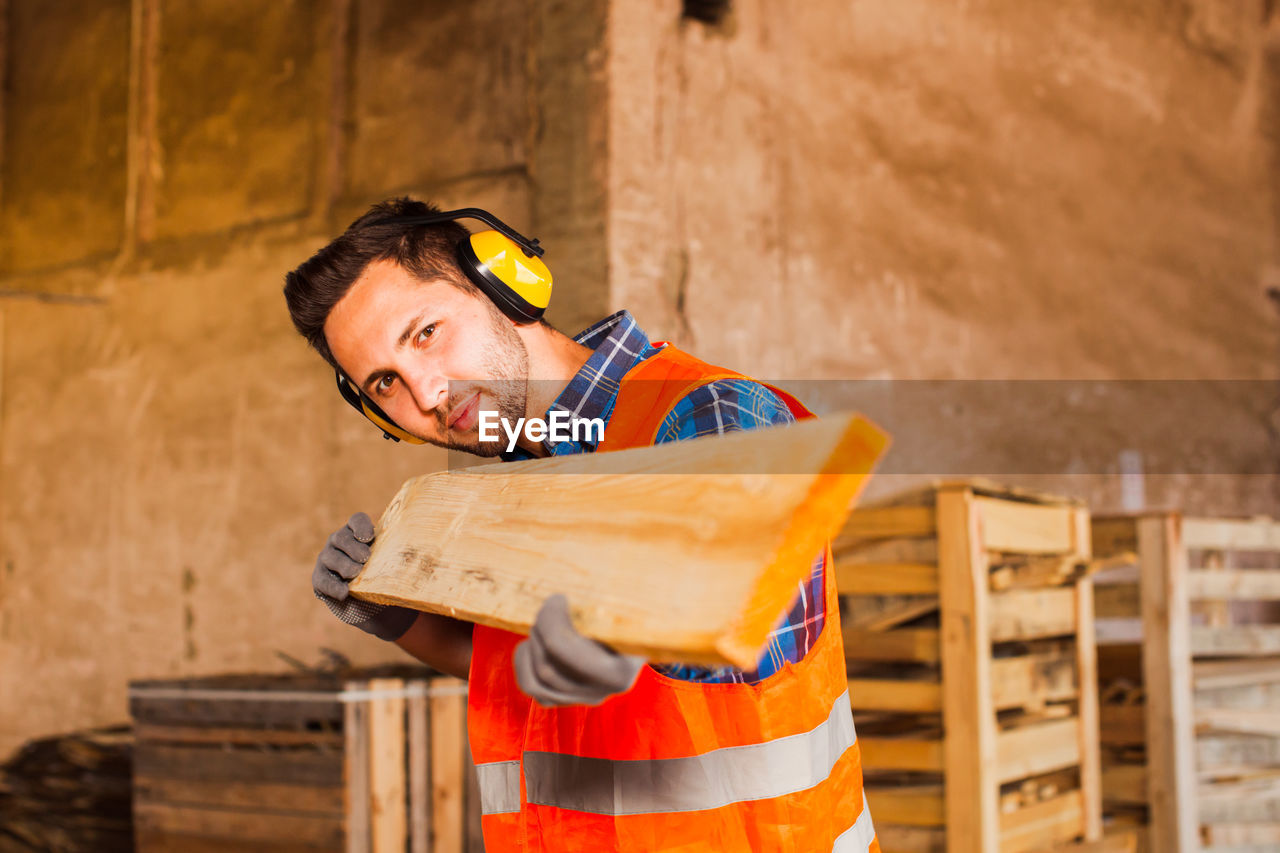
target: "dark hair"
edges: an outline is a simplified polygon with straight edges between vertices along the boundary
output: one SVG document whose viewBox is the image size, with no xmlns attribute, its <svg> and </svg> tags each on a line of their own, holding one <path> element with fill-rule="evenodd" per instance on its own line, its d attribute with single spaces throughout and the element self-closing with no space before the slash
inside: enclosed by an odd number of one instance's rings
<svg viewBox="0 0 1280 853">
<path fill-rule="evenodd" d="M 404 197 L 380 202 L 352 223 L 345 232 L 285 276 L 284 294 L 290 315 L 296 329 L 327 362 L 337 367 L 324 335 L 324 324 L 331 311 L 372 262 L 391 260 L 421 281 L 444 280 L 472 294 L 483 297 L 482 293 L 463 273 L 457 263 L 457 245 L 470 233 L 455 221 L 429 225 L 408 225 L 394 221 L 398 217 L 421 216 L 439 212 L 435 206 Z"/>
</svg>

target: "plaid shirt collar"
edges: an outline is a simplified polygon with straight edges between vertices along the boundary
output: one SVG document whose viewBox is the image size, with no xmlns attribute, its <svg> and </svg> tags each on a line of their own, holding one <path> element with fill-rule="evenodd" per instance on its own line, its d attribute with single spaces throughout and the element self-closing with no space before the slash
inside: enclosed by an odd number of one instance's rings
<svg viewBox="0 0 1280 853">
<path fill-rule="evenodd" d="M 557 398 L 548 411 L 547 416 L 558 410 L 567 412 L 571 419 L 602 419 L 607 426 L 616 401 L 622 377 L 638 363 L 659 352 L 628 311 L 623 310 L 598 322 L 573 337 L 575 341 L 592 349 L 593 353 Z M 553 442 L 548 439 L 542 444 L 552 456 L 566 455 L 596 451 L 596 442 L 592 440 Z M 500 454 L 504 462 L 532 458 L 526 451 L 518 448 L 514 452 Z"/>
</svg>

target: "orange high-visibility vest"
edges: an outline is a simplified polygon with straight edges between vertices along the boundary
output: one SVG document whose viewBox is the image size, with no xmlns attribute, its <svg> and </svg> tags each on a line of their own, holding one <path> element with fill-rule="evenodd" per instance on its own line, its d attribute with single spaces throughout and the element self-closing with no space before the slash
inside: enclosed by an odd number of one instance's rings
<svg viewBox="0 0 1280 853">
<path fill-rule="evenodd" d="M 880 853 L 863 792 L 861 762 L 849 703 L 834 573 L 825 571 L 825 624 L 818 641 L 800 663 L 788 664 L 760 684 L 703 684 L 671 679 L 645 666 L 632 689 L 593 707 L 542 708 L 517 687 L 511 657 L 522 635 L 483 626 L 474 629 L 468 705 L 469 739 L 479 778 L 484 839 L 487 853 L 514 851 L 636 851 L 815 853 Z M 701 384 L 742 375 L 708 365 L 666 344 L 662 350 L 627 373 L 598 452 L 652 444 L 666 415 L 681 398 Z M 813 415 L 786 393 L 773 388 L 799 419 Z"/>
</svg>

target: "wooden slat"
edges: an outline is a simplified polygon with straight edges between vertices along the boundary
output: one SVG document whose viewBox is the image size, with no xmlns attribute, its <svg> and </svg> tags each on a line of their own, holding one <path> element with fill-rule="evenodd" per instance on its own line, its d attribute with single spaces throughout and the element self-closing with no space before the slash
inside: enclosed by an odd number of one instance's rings
<svg viewBox="0 0 1280 853">
<path fill-rule="evenodd" d="M 865 619 L 859 618 L 851 619 L 854 628 L 861 631 L 883 632 L 938 610 L 938 600 L 936 596 L 913 596 L 903 600 L 895 601 L 878 612 L 869 613 Z M 855 598 L 850 601 L 850 613 L 856 617 L 860 611 L 859 604 L 868 600 Z"/>
<path fill-rule="evenodd" d="M 1280 655 L 1280 625 L 1230 625 L 1221 627 L 1192 626 L 1189 631 L 1191 651 L 1195 656 L 1265 656 Z"/>
<path fill-rule="evenodd" d="M 836 558 L 835 564 L 837 586 L 840 594 L 871 594 L 878 595 L 901 594 L 938 594 L 938 573 L 936 565 L 915 563 L 867 563 L 849 562 Z"/>
<path fill-rule="evenodd" d="M 440 692 L 430 696 L 431 737 L 431 776 L 433 823 L 433 840 L 432 853 L 463 853 L 465 824 L 463 812 L 463 765 L 465 730 L 465 710 L 466 698 L 461 689 L 466 683 L 458 679 L 442 678 L 432 684 Z M 450 688 L 458 689 L 457 693 L 449 693 Z"/>
<path fill-rule="evenodd" d="M 942 790 L 938 786 L 884 787 L 869 783 L 864 788 L 874 822 L 919 827 L 943 826 L 945 822 Z"/>
<path fill-rule="evenodd" d="M 224 749 L 214 746 L 183 746 L 145 743 L 136 743 L 134 750 L 134 773 L 154 779 L 187 779 L 193 781 L 224 782 L 248 782 L 328 786 L 342 784 L 343 758 L 336 750 L 310 750 L 264 751 L 253 749 Z"/>
<path fill-rule="evenodd" d="M 1076 630 L 1075 594 L 1071 586 L 1040 589 L 1016 589 L 992 594 L 990 598 L 990 635 L 993 642 L 1034 639 L 1074 634 Z"/>
<path fill-rule="evenodd" d="M 1191 599 L 1223 599 L 1280 600 L 1280 570 L 1238 569 L 1222 569 L 1210 570 L 1202 569 L 1188 571 L 1188 594 Z"/>
<path fill-rule="evenodd" d="M 1280 819 L 1269 823 L 1211 823 L 1203 827 L 1207 849 L 1211 851 L 1219 849 L 1231 850 L 1237 853 L 1241 850 L 1271 853 L 1280 848 Z"/>
<path fill-rule="evenodd" d="M 426 695 L 413 695 L 406 700 L 407 727 L 408 773 L 409 793 L 408 797 L 410 853 L 430 853 L 430 793 L 429 756 L 430 752 L 428 704 Z"/>
<path fill-rule="evenodd" d="M 344 791 L 340 785 L 321 787 L 316 785 L 214 781 L 193 781 L 181 779 L 156 779 L 135 775 L 133 781 L 136 802 L 256 811 L 264 809 L 300 813 L 309 813 L 340 818 L 344 816 Z"/>
<path fill-rule="evenodd" d="M 1084 840 L 1099 841 L 1103 836 L 1102 813 L 1101 759 L 1099 741 L 1100 722 L 1093 592 L 1093 584 L 1087 577 L 1076 583 L 1076 615 L 1077 619 L 1076 656 L 1080 689 L 1077 707 L 1076 732 L 1080 762 L 1079 775 L 1084 824 Z"/>
<path fill-rule="evenodd" d="M 188 726 L 139 723 L 133 727 L 135 740 L 156 743 L 233 745 L 250 746 L 313 746 L 319 748 L 337 749 L 343 745 L 343 734 L 337 731 L 303 731 L 286 729 Z"/>
<path fill-rule="evenodd" d="M 1253 660 L 1227 661 L 1197 661 L 1193 663 L 1193 682 L 1196 690 L 1212 690 L 1221 688 L 1256 685 L 1266 683 L 1280 683 L 1280 660 Z"/>
<path fill-rule="evenodd" d="M 350 702 L 345 705 L 344 735 L 346 740 L 344 774 L 345 781 L 347 822 L 346 831 L 346 853 L 369 853 L 371 837 L 369 735 L 369 711 L 366 703 Z M 361 682 L 347 682 L 346 690 L 364 689 L 365 684 Z"/>
<path fill-rule="evenodd" d="M 937 509 L 941 603 L 942 659 L 946 773 L 945 812 L 949 847 L 980 853 L 997 853 L 999 825 L 998 781 L 999 773 L 995 708 L 992 700 L 990 614 L 988 584 L 988 557 L 982 537 L 985 518 L 977 512 L 977 498 L 967 489 L 949 489 L 938 492 Z"/>
<path fill-rule="evenodd" d="M 401 694 L 369 698 L 371 828 L 372 832 L 372 853 L 403 853 L 407 837 L 405 753 L 405 700 Z M 404 679 L 374 679 L 369 682 L 369 692 L 403 693 Z"/>
<path fill-rule="evenodd" d="M 1171 515 L 1142 517 L 1138 525 L 1138 547 L 1142 577 L 1142 615 L 1144 626 L 1143 668 L 1147 699 L 1148 800 L 1151 811 L 1150 837 L 1152 849 L 1174 853 L 1192 853 L 1198 844 L 1195 805 L 1195 765 L 1191 673 L 1190 609 L 1186 589 L 1186 552 L 1182 545 L 1180 519 Z"/>
<path fill-rule="evenodd" d="M 882 822 L 877 818 L 875 824 L 877 838 L 884 853 L 946 853 L 945 829 L 937 827 L 917 827 L 893 825 Z"/>
<path fill-rule="evenodd" d="M 1280 739 L 1271 736 L 1236 734 L 1202 734 L 1194 740 L 1194 755 L 1197 766 L 1203 772 L 1217 768 L 1262 767 L 1280 764 Z"/>
<path fill-rule="evenodd" d="M 1076 539 L 1073 532 L 1071 507 L 1045 506 L 977 496 L 974 503 L 981 516 L 982 545 L 988 550 L 1005 552 L 1035 554 L 1071 553 L 1075 551 Z"/>
<path fill-rule="evenodd" d="M 1259 684 L 1204 690 L 1196 690 L 1194 694 L 1194 705 L 1196 709 L 1210 709 L 1267 710 L 1280 708 L 1280 683 L 1272 682 L 1264 682 Z"/>
<path fill-rule="evenodd" d="M 999 781 L 1004 783 L 1080 764 L 1080 745 L 1077 738 L 1078 726 L 1076 719 L 1069 718 L 1025 726 L 999 733 L 997 737 L 997 754 Z"/>
<path fill-rule="evenodd" d="M 1185 518 L 1182 524 L 1182 541 L 1185 548 L 1194 549 L 1280 551 L 1280 523 L 1269 520 L 1242 520 L 1199 518 Z"/>
<path fill-rule="evenodd" d="M 940 739 L 922 739 L 907 737 L 889 737 L 863 736 L 858 739 L 864 771 L 904 771 L 941 772 L 943 768 L 943 745 Z M 878 814 L 873 810 L 873 819 L 880 820 Z"/>
<path fill-rule="evenodd" d="M 896 507 L 880 507 L 857 510 L 851 514 L 833 545 L 834 549 L 842 552 L 861 542 L 903 537 L 923 538 L 933 536 L 936 530 L 935 508 L 924 506 L 900 506 Z"/>
<path fill-rule="evenodd" d="M 942 689 L 940 683 L 891 679 L 876 679 L 854 678 L 848 681 L 850 701 L 854 711 L 897 711 L 913 713 L 935 713 L 941 711 Z"/>
<path fill-rule="evenodd" d="M 1082 797 L 1079 791 L 1072 791 L 1000 816 L 1000 853 L 1022 853 L 1026 851 L 1043 850 L 1057 844 L 1075 839 L 1082 833 L 1083 813 Z"/>
<path fill-rule="evenodd" d="M 1195 717 L 1197 731 L 1233 732 L 1234 733 L 1268 735 L 1280 737 L 1280 712 L 1273 707 L 1265 710 L 1243 709 L 1221 709 L 1205 708 L 1196 710 Z"/>
<path fill-rule="evenodd" d="M 838 415 L 774 428 L 605 453 L 541 459 L 423 475 L 406 482 L 380 519 L 370 558 L 349 589 L 361 599 L 410 607 L 526 634 L 547 597 L 555 592 L 567 595 L 576 628 L 583 634 L 650 660 L 753 667 L 776 621 L 811 568 L 808 555 L 818 554 L 839 530 L 888 438 L 865 418 Z M 585 524 L 604 512 L 612 519 L 610 524 Z"/>
<path fill-rule="evenodd" d="M 901 629 L 885 632 L 862 631 L 842 626 L 846 659 L 853 661 L 911 661 L 923 663 L 937 663 L 941 657 L 939 629 Z"/>
<path fill-rule="evenodd" d="M 1100 710 L 1100 739 L 1102 744 L 1113 746 L 1133 746 L 1144 745 L 1146 737 L 1145 724 L 1145 706 L 1138 704 L 1133 705 L 1101 705 Z"/>
<path fill-rule="evenodd" d="M 1095 614 L 1097 618 L 1140 618 L 1140 590 L 1138 584 L 1096 584 L 1095 589 Z"/>
<path fill-rule="evenodd" d="M 908 564 L 937 566 L 937 538 L 932 536 L 927 538 L 900 538 L 883 540 L 856 540 L 848 542 L 842 547 L 842 540 L 838 539 L 831 544 L 836 561 L 851 564 Z"/>
<path fill-rule="evenodd" d="M 1092 553 L 1098 557 L 1108 557 L 1127 552 L 1137 552 L 1137 516 L 1116 516 L 1104 517 L 1094 516 L 1091 520 Z"/>
<path fill-rule="evenodd" d="M 1143 764 L 1111 764 L 1102 769 L 1102 782 L 1104 799 L 1111 802 L 1137 804 L 1147 804 L 1148 798 L 1147 767 Z"/>
<path fill-rule="evenodd" d="M 313 814 L 296 814 L 263 811 L 254 813 L 234 810 L 142 802 L 135 804 L 134 821 L 138 830 L 144 832 L 174 833 L 223 838 L 235 840 L 243 849 L 252 847 L 256 842 L 287 842 L 339 848 L 343 841 L 343 823 L 340 817 L 324 817 Z"/>
<path fill-rule="evenodd" d="M 1265 778 L 1202 785 L 1199 790 L 1199 811 L 1201 823 L 1267 823 L 1280 822 L 1280 776 L 1273 775 Z"/>
<path fill-rule="evenodd" d="M 1018 707 L 1041 708 L 1046 702 L 1070 699 L 1076 695 L 1075 662 L 1070 654 L 1040 654 L 994 659 L 991 665 L 993 703 L 998 710 Z"/>
<path fill-rule="evenodd" d="M 204 836 L 181 832 L 163 831 L 143 826 L 135 821 L 134 832 L 134 853 L 233 853 L 250 850 L 254 853 L 319 853 L 341 850 L 341 846 L 321 846 L 291 839 L 285 840 L 257 840 L 248 844 L 233 838 Z"/>
</svg>

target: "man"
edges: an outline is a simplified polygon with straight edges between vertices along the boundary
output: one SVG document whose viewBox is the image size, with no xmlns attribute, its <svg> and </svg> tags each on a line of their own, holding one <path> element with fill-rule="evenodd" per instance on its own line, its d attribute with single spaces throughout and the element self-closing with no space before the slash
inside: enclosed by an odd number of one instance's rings
<svg viewBox="0 0 1280 853">
<path fill-rule="evenodd" d="M 861 769 L 848 703 L 834 586 L 820 553 L 753 670 L 648 664 L 576 633 L 563 595 L 547 599 L 528 638 L 435 615 L 354 600 L 346 587 L 367 559 L 375 530 L 367 514 L 357 514 L 329 539 L 312 573 L 315 592 L 340 619 L 390 642 L 441 671 L 469 679 L 469 736 L 480 782 L 486 850 L 860 851 L 879 850 L 862 793 Z M 617 313 L 571 339 L 539 320 L 551 287 L 534 241 L 475 234 L 423 203 L 400 199 L 377 205 L 286 278 L 285 296 L 296 328 L 335 369 L 345 397 L 391 436 L 511 459 L 600 452 L 788 422 L 810 414 L 789 395 L 688 356 L 670 345 L 651 342 L 626 311 Z M 605 421 L 605 434 L 574 441 L 535 441 L 522 433 L 513 452 L 480 440 L 479 419 L 483 411 L 549 420 L 553 410 Z M 499 224 L 479 210 L 460 214 Z"/>
</svg>

